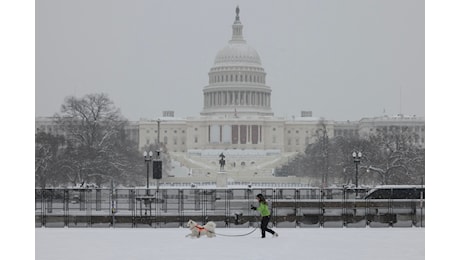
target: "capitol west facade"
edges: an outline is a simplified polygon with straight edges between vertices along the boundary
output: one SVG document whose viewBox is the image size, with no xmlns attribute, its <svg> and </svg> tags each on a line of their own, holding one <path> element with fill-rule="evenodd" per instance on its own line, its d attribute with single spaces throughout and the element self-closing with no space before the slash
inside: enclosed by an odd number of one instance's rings
<svg viewBox="0 0 460 260">
<path fill-rule="evenodd" d="M 232 26 L 232 35 L 227 45 L 217 52 L 213 65 L 209 71 L 209 82 L 203 89 L 203 108 L 199 116 L 183 118 L 174 118 L 174 111 L 163 111 L 163 117 L 152 120 L 142 120 L 130 123 L 126 130 L 128 137 L 138 142 L 139 151 L 143 151 L 147 147 L 160 141 L 166 148 L 175 163 L 169 177 L 171 177 L 182 170 L 188 172 L 188 176 L 202 176 L 223 175 L 219 173 L 218 159 L 222 152 L 226 157 L 225 174 L 236 179 L 248 179 L 272 177 L 275 168 L 289 161 L 292 157 L 305 150 L 308 144 L 314 143 L 320 135 L 326 135 L 330 138 L 335 136 L 358 137 L 366 137 L 379 129 L 384 130 L 394 127 L 408 127 L 420 137 L 417 142 L 424 147 L 424 118 L 404 116 L 365 118 L 357 122 L 339 122 L 313 117 L 312 111 L 300 111 L 300 116 L 290 118 L 276 117 L 271 108 L 271 98 L 272 90 L 266 81 L 266 74 L 257 51 L 246 42 L 243 36 L 243 26 L 239 17 L 239 8 L 237 7 L 235 20 Z M 49 119 L 36 118 L 36 131 L 54 132 Z"/>
</svg>

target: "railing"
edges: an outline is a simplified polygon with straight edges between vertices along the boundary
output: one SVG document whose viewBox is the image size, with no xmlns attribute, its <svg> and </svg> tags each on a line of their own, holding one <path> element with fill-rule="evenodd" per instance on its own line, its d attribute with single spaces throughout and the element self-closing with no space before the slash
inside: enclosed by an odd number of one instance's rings
<svg viewBox="0 0 460 260">
<path fill-rule="evenodd" d="M 277 227 L 425 227 L 425 204 L 424 199 L 395 200 L 391 199 L 360 199 L 367 191 L 361 188 L 357 192 L 353 189 L 281 188 L 219 189 L 178 188 L 142 189 L 138 188 L 108 189 L 56 189 L 35 189 L 35 227 L 179 227 L 183 227 L 190 218 L 200 223 L 214 221 L 220 227 L 249 227 L 259 222 L 258 214 L 250 209 L 251 204 L 256 205 L 255 195 L 261 193 L 265 195 L 272 211 L 272 224 Z"/>
</svg>

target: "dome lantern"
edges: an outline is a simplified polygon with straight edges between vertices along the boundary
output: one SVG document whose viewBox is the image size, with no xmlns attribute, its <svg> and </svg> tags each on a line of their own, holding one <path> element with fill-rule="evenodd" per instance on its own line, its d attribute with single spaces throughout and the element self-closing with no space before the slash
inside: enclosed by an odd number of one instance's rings
<svg viewBox="0 0 460 260">
<path fill-rule="evenodd" d="M 240 19 L 239 21 L 239 8 L 237 5 L 236 10 L 236 15 L 235 20 L 232 27 L 233 29 L 233 33 L 232 38 L 230 41 L 230 43 L 235 42 L 241 42 L 245 43 L 242 32 L 243 28 L 243 24 L 242 26 Z"/>
</svg>

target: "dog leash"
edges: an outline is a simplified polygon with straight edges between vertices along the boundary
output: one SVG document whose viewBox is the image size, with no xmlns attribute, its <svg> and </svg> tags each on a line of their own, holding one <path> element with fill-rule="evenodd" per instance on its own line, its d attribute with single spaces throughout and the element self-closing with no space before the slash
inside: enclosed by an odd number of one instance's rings
<svg viewBox="0 0 460 260">
<path fill-rule="evenodd" d="M 247 233 L 243 234 L 230 235 L 228 234 L 221 234 L 214 232 L 212 232 L 208 230 L 208 232 L 214 233 L 216 235 L 230 237 L 237 237 L 246 236 L 251 234 L 257 230 L 260 226 L 258 223 L 257 226 L 251 231 Z M 254 218 L 256 219 L 255 215 Z"/>
<path fill-rule="evenodd" d="M 235 237 L 246 236 L 251 234 L 256 231 L 259 227 L 254 228 L 252 231 L 251 231 L 247 233 L 243 234 L 230 235 L 228 234 L 219 234 L 221 233 L 212 232 L 208 230 L 208 232 L 213 233 L 216 235 L 223 236 L 231 237 Z"/>
</svg>

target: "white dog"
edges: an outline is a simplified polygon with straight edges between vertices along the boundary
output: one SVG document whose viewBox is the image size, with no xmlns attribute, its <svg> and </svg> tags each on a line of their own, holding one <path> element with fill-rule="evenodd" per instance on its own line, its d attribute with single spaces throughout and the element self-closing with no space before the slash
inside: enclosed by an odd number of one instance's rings
<svg viewBox="0 0 460 260">
<path fill-rule="evenodd" d="M 195 237 L 199 238 L 202 235 L 206 235 L 209 237 L 214 237 L 216 236 L 215 231 L 216 224 L 215 223 L 211 221 L 207 223 L 203 226 L 199 225 L 194 221 L 193 220 L 189 220 L 187 224 L 187 227 L 191 230 L 191 234 L 186 235 L 186 237 Z"/>
</svg>

